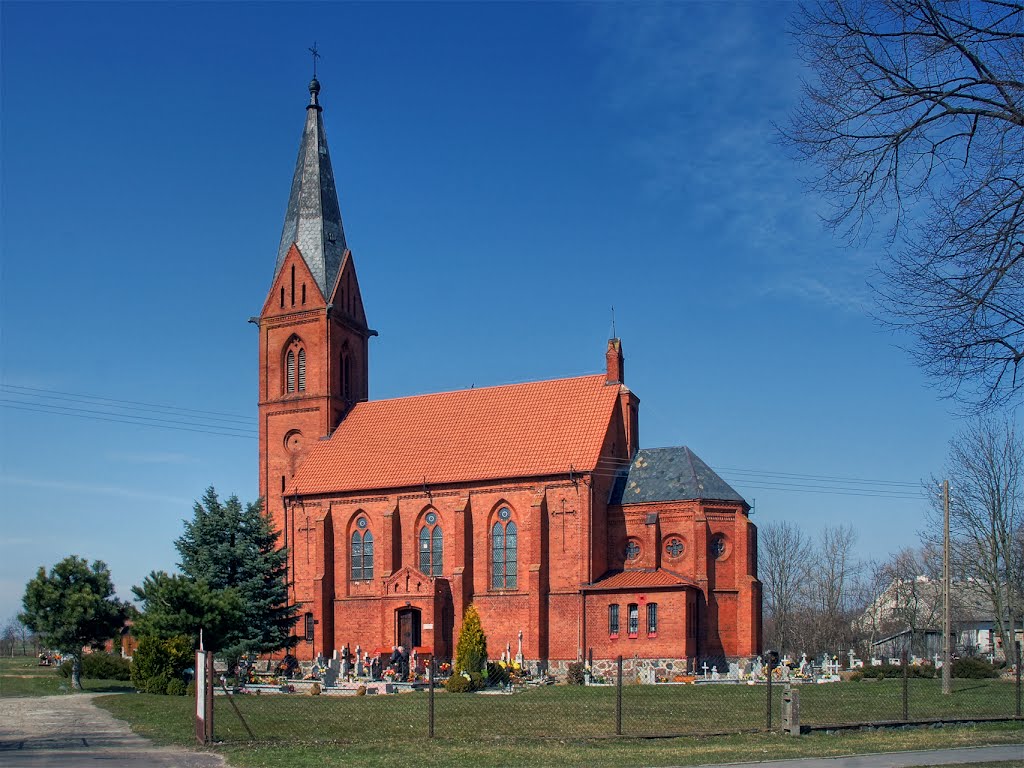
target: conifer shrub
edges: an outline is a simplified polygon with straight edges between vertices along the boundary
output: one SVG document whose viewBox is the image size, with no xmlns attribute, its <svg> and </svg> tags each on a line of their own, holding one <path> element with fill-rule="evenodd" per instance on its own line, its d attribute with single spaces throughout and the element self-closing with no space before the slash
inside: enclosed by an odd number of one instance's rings
<svg viewBox="0 0 1024 768">
<path fill-rule="evenodd" d="M 158 694 L 183 695 L 188 690 L 184 678 L 185 670 L 194 664 L 194 652 L 190 638 L 183 636 L 176 636 L 166 641 L 153 637 L 144 637 L 140 639 L 131 664 L 131 680 L 137 689 L 143 692 Z M 177 685 L 176 681 L 181 683 L 180 692 Z"/>
<path fill-rule="evenodd" d="M 951 671 L 952 677 L 956 678 L 977 679 L 994 678 L 999 676 L 998 670 L 991 664 L 983 659 L 973 658 L 960 658 L 953 662 Z"/>
<path fill-rule="evenodd" d="M 444 684 L 446 690 L 451 693 L 466 693 L 474 690 L 471 678 L 467 677 L 460 673 L 453 675 L 446 680 Z"/>
<path fill-rule="evenodd" d="M 581 661 L 576 661 L 569 664 L 566 676 L 566 683 L 570 685 L 584 685 L 585 681 L 585 665 Z"/>
<path fill-rule="evenodd" d="M 82 654 L 80 661 L 81 667 L 81 677 L 90 679 L 130 681 L 130 662 L 126 659 L 116 655 L 105 653 Z M 70 678 L 72 673 L 72 666 L 69 662 L 59 667 L 59 673 L 62 677 Z"/>
<path fill-rule="evenodd" d="M 457 643 L 452 678 L 461 677 L 461 673 L 465 672 L 470 675 L 474 689 L 483 687 L 483 673 L 487 664 L 487 650 L 486 637 L 484 633 L 478 612 L 474 604 L 470 604 L 465 612 Z"/>
</svg>

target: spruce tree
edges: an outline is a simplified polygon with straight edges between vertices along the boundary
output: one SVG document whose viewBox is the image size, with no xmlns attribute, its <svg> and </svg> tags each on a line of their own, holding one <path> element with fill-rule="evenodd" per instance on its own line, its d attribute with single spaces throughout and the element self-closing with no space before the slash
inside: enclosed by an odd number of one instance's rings
<svg viewBox="0 0 1024 768">
<path fill-rule="evenodd" d="M 478 675 L 486 671 L 487 653 L 486 637 L 483 631 L 479 614 L 474 604 L 470 604 L 465 612 L 456 647 L 456 655 L 454 663 L 454 674 L 460 674 L 464 672 L 471 675 Z"/>
<path fill-rule="evenodd" d="M 269 519 L 263 513 L 262 500 L 244 506 L 234 494 L 222 503 L 214 488 L 210 487 L 195 505 L 193 519 L 185 522 L 185 533 L 174 543 L 181 557 L 180 568 L 183 575 L 214 590 L 235 590 L 242 601 L 241 617 L 237 626 L 218 644 L 230 661 L 245 652 L 258 653 L 271 652 L 293 644 L 292 629 L 298 617 L 294 606 L 288 604 L 286 577 L 287 551 L 277 546 L 280 533 L 274 530 Z"/>
</svg>

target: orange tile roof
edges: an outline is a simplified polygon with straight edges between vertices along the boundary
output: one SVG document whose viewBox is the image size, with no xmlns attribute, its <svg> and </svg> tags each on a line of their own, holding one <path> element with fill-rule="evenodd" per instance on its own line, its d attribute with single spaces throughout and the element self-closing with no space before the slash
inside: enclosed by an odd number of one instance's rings
<svg viewBox="0 0 1024 768">
<path fill-rule="evenodd" d="M 357 403 L 328 440 L 315 443 L 296 476 L 295 485 L 300 495 L 404 487 L 566 473 L 573 467 L 579 472 L 594 469 L 619 395 L 620 386 L 606 385 L 606 375 L 597 375 Z"/>
<path fill-rule="evenodd" d="M 657 587 L 663 587 L 696 586 L 692 581 L 672 571 L 664 569 L 635 569 L 612 573 L 603 577 L 594 583 L 583 586 L 584 590 L 593 591 L 619 589 L 641 589 Z"/>
</svg>

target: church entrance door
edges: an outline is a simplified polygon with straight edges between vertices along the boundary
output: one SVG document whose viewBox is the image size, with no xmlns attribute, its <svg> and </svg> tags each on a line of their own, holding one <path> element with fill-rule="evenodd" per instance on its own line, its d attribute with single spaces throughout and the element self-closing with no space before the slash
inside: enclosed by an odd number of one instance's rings
<svg viewBox="0 0 1024 768">
<path fill-rule="evenodd" d="M 413 608 L 404 608 L 397 611 L 397 644 L 404 646 L 408 652 L 413 648 L 422 645 L 421 638 L 421 613 L 419 609 Z"/>
</svg>

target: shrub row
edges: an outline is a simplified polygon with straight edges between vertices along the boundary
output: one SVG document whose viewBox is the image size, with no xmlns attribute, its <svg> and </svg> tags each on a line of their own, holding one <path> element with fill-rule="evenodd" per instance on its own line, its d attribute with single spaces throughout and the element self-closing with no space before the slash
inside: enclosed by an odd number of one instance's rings
<svg viewBox="0 0 1024 768">
<path fill-rule="evenodd" d="M 985 660 L 974 658 L 963 658 L 953 661 L 951 671 L 952 678 L 969 679 L 978 679 L 998 677 L 999 673 L 998 669 Z M 903 667 L 899 665 L 884 664 L 879 666 L 866 667 L 852 674 L 850 679 L 854 681 L 864 679 L 887 679 L 903 678 Z M 919 666 L 908 666 L 908 677 L 932 679 L 937 677 L 939 673 L 932 664 L 924 664 Z"/>
<path fill-rule="evenodd" d="M 168 640 L 146 637 L 140 639 L 131 664 L 131 681 L 140 692 L 171 695 L 185 695 L 188 691 L 188 684 L 186 680 L 186 670 L 194 665 L 194 654 L 191 638 L 179 636 Z"/>
<path fill-rule="evenodd" d="M 116 655 L 97 652 L 98 653 L 83 654 L 80 660 L 81 678 L 92 679 L 128 681 L 130 677 L 130 663 L 125 659 Z M 57 670 L 62 677 L 70 678 L 72 674 L 72 664 L 67 660 Z"/>
</svg>

